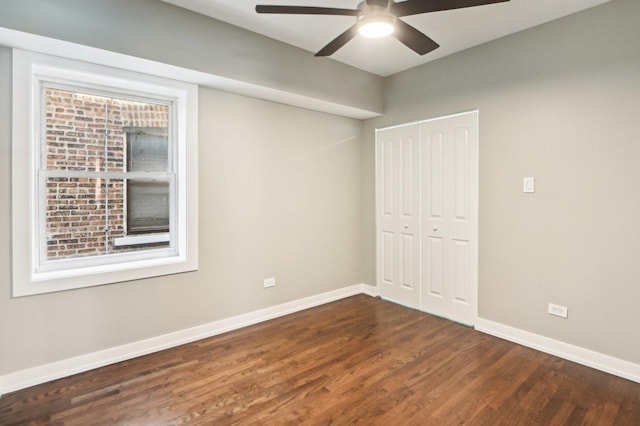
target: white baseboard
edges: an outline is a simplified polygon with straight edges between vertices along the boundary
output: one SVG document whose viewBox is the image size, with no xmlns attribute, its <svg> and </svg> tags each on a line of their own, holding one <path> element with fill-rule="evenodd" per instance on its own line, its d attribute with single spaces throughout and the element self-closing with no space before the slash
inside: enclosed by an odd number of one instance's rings
<svg viewBox="0 0 640 426">
<path fill-rule="evenodd" d="M 476 322 L 475 329 L 482 332 L 516 343 L 547 353 L 599 370 L 636 382 L 640 383 L 640 365 L 587 349 L 539 335 L 489 320 L 478 318 Z"/>
<path fill-rule="evenodd" d="M 361 293 L 365 294 L 372 297 L 378 297 L 379 295 L 378 288 L 375 286 L 373 286 L 365 284 L 360 284 L 361 288 Z"/>
<path fill-rule="evenodd" d="M 118 362 L 155 352 L 216 335 L 314 307 L 358 294 L 366 294 L 370 296 L 377 296 L 377 288 L 366 284 L 355 285 L 240 315 L 206 324 L 119 346 L 11 373 L 0 377 L 0 396 L 7 393 Z"/>
</svg>

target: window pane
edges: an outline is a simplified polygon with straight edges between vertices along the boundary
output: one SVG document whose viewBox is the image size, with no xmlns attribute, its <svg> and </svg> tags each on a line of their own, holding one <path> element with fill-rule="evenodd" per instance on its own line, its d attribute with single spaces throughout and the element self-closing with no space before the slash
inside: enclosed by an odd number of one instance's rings
<svg viewBox="0 0 640 426">
<path fill-rule="evenodd" d="M 123 180 L 88 179 L 83 177 L 65 178 L 56 177 L 46 179 L 46 200 L 47 260 L 53 260 L 67 258 L 101 255 L 111 252 L 111 238 L 124 234 L 124 222 L 122 214 L 123 208 Z"/>
<path fill-rule="evenodd" d="M 142 181 L 130 180 L 127 185 L 127 206 L 128 210 L 127 219 L 128 223 L 127 226 L 129 234 L 168 232 L 169 228 L 170 201 L 169 200 L 169 182 L 160 182 Z"/>
<path fill-rule="evenodd" d="M 127 171 L 161 172 L 168 172 L 168 140 L 166 128 L 153 128 L 143 129 L 127 129 Z"/>
<path fill-rule="evenodd" d="M 123 242 L 125 237 L 132 234 L 169 233 L 169 182 L 141 181 L 130 181 L 126 183 L 121 179 L 92 179 L 81 177 L 65 178 L 49 176 L 46 180 L 46 260 L 55 260 L 103 255 L 125 251 L 153 249 L 170 245 L 168 240 L 149 242 L 141 241 Z"/>
<path fill-rule="evenodd" d="M 127 171 L 125 159 L 125 149 L 128 137 L 127 129 L 134 129 L 133 136 L 142 135 L 134 146 L 141 152 L 134 151 L 135 167 L 129 171 L 168 171 L 168 131 L 169 107 L 165 105 L 122 99 L 48 87 L 45 91 L 46 105 L 46 169 L 52 170 L 97 171 L 122 172 Z"/>
<path fill-rule="evenodd" d="M 166 130 L 169 126 L 169 108 L 167 105 L 114 98 L 111 104 L 112 110 L 114 121 L 124 128 L 161 129 L 165 129 L 162 134 L 166 135 Z"/>
<path fill-rule="evenodd" d="M 57 89 L 46 88 L 46 169 L 54 170 L 103 171 L 105 152 L 122 153 L 123 141 L 116 138 L 105 140 L 106 127 L 107 123 L 105 119 L 107 106 L 110 102 L 109 98 Z M 122 154 L 118 160 L 122 163 Z M 112 161 L 117 161 L 114 157 Z"/>
</svg>

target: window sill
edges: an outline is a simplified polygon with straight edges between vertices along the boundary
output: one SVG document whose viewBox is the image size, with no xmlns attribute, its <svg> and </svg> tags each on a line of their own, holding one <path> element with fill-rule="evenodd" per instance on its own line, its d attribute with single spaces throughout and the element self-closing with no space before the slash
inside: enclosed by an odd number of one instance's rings
<svg viewBox="0 0 640 426">
<path fill-rule="evenodd" d="M 135 245 L 168 242 L 170 241 L 170 233 L 164 233 L 162 234 L 154 234 L 134 236 L 130 236 L 118 238 L 114 239 L 114 245 L 118 247 Z"/>
</svg>

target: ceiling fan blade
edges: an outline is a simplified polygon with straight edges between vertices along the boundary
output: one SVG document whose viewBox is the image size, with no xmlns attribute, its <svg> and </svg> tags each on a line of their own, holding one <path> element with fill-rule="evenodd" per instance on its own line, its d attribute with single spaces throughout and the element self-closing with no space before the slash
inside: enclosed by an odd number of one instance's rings
<svg viewBox="0 0 640 426">
<path fill-rule="evenodd" d="M 325 7 L 290 6 L 264 5 L 256 5 L 255 9 L 257 13 L 272 14 L 295 14 L 318 15 L 329 15 L 352 16 L 356 16 L 359 14 L 359 10 L 353 9 L 329 8 Z"/>
<path fill-rule="evenodd" d="M 354 25 L 348 29 L 333 40 L 314 55 L 317 57 L 330 56 L 343 46 L 348 42 L 354 38 L 358 33 L 357 25 Z"/>
<path fill-rule="evenodd" d="M 392 4 L 391 9 L 393 14 L 398 17 L 408 16 L 413 15 L 430 12 L 443 11 L 470 7 L 486 5 L 510 1 L 508 0 L 409 0 Z"/>
<path fill-rule="evenodd" d="M 437 43 L 427 36 L 413 27 L 400 20 L 397 20 L 394 35 L 399 41 L 420 55 L 423 55 L 432 51 L 440 47 Z"/>
</svg>

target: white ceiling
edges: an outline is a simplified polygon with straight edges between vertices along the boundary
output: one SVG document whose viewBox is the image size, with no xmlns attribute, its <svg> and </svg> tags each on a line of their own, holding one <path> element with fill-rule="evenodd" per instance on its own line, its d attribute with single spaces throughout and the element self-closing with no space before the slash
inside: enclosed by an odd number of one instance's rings
<svg viewBox="0 0 640 426">
<path fill-rule="evenodd" d="M 401 18 L 406 22 L 426 34 L 440 44 L 440 48 L 421 57 L 391 37 L 383 39 L 368 39 L 358 36 L 334 54 L 331 58 L 357 68 L 383 76 L 387 76 L 454 53 L 606 2 L 611 0 L 512 0 L 508 2 L 456 10 L 423 14 Z M 335 7 L 353 9 L 361 0 L 162 0 L 167 2 L 235 25 L 309 51 L 313 54 L 356 22 L 354 17 L 336 16 L 284 15 L 256 14 L 255 4 Z"/>
</svg>

